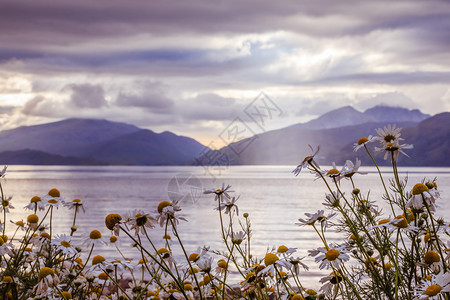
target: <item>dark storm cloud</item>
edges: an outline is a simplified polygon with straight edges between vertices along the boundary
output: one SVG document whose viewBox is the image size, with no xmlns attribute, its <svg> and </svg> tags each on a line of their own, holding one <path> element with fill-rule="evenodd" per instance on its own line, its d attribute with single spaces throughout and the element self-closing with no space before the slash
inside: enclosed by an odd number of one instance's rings
<svg viewBox="0 0 450 300">
<path fill-rule="evenodd" d="M 52 117 L 56 116 L 60 113 L 56 108 L 53 102 L 50 100 L 42 96 L 36 96 L 26 102 L 22 110 L 22 114 L 29 116 Z"/>
<path fill-rule="evenodd" d="M 65 87 L 64 90 L 68 90 L 72 92 L 71 93 L 70 102 L 75 106 L 79 108 L 99 108 L 105 106 L 107 103 L 105 99 L 105 94 L 103 89 L 101 85 L 83 84 L 72 84 Z"/>
</svg>

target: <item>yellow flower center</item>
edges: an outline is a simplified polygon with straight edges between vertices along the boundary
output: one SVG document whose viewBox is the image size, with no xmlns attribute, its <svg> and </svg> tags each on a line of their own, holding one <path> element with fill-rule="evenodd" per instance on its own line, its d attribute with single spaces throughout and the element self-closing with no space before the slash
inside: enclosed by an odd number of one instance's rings
<svg viewBox="0 0 450 300">
<path fill-rule="evenodd" d="M 12 281 L 12 277 L 10 276 L 5 276 L 2 281 L 4 283 L 11 283 Z"/>
<path fill-rule="evenodd" d="M 386 263 L 384 264 L 384 268 L 387 272 L 388 271 L 394 266 L 390 263 Z"/>
<path fill-rule="evenodd" d="M 103 272 L 99 274 L 98 277 L 99 279 L 103 280 L 107 280 L 108 278 L 107 274 Z"/>
<path fill-rule="evenodd" d="M 97 255 L 93 257 L 92 261 L 92 265 L 95 265 L 101 263 L 105 261 L 105 258 L 104 257 L 100 255 Z"/>
<path fill-rule="evenodd" d="M 138 263 L 139 264 L 149 263 L 148 262 L 148 261 L 145 257 L 144 259 L 140 259 Z"/>
<path fill-rule="evenodd" d="M 81 199 L 76 199 L 72 200 L 72 202 L 77 203 L 81 203 Z"/>
<path fill-rule="evenodd" d="M 197 268 L 193 267 L 191 271 L 191 269 L 188 270 L 190 271 L 188 271 L 191 276 L 193 273 L 198 273 L 199 272 Z"/>
<path fill-rule="evenodd" d="M 2 200 L 2 206 L 4 207 L 8 207 L 9 205 L 9 201 L 5 199 L 6 200 Z"/>
<path fill-rule="evenodd" d="M 54 199 L 51 199 L 47 201 L 49 202 L 47 203 L 56 204 L 58 203 L 58 201 Z"/>
<path fill-rule="evenodd" d="M 278 256 L 272 253 L 267 253 L 265 256 L 264 261 L 266 266 L 272 265 L 273 264 L 277 261 L 279 260 Z"/>
<path fill-rule="evenodd" d="M 408 223 L 406 219 L 403 215 L 400 215 L 394 218 L 397 220 L 399 220 L 392 224 L 395 226 L 399 228 L 406 228 L 408 227 Z"/>
<path fill-rule="evenodd" d="M 437 186 L 436 182 L 432 181 L 429 181 L 424 184 L 430 189 L 436 188 L 437 190 Z"/>
<path fill-rule="evenodd" d="M 406 217 L 406 218 L 408 222 L 409 223 L 410 223 L 415 220 L 415 217 L 412 211 L 411 210 L 407 210 L 406 212 L 406 216 L 405 213 L 403 213 L 403 216 Z"/>
<path fill-rule="evenodd" d="M 253 272 L 249 272 L 248 274 L 247 272 L 246 279 L 247 281 L 252 278 L 256 276 L 257 275 Z"/>
<path fill-rule="evenodd" d="M 277 252 L 280 253 L 284 253 L 288 251 L 290 249 L 284 245 L 282 245 L 278 247 Z"/>
<path fill-rule="evenodd" d="M 429 265 L 433 263 L 438 262 L 440 261 L 440 257 L 439 254 L 434 251 L 430 250 L 425 254 L 424 259 L 425 263 Z"/>
<path fill-rule="evenodd" d="M 1 247 L 4 243 L 5 242 L 1 236 L 0 238 L 0 245 Z"/>
<path fill-rule="evenodd" d="M 297 294 L 294 294 L 291 298 L 291 300 L 304 300 L 304 299 L 301 295 Z"/>
<path fill-rule="evenodd" d="M 396 146 L 394 146 L 394 144 L 390 142 L 391 143 L 387 143 L 385 149 L 387 151 L 394 151 L 400 149 Z"/>
<path fill-rule="evenodd" d="M 35 224 L 38 223 L 39 219 L 39 217 L 35 214 L 30 214 L 27 218 L 27 222 L 31 224 Z"/>
<path fill-rule="evenodd" d="M 43 267 L 39 272 L 38 277 L 38 281 L 39 281 L 48 276 L 48 275 L 52 275 L 55 274 L 54 270 L 50 269 L 52 268 L 47 267 Z"/>
<path fill-rule="evenodd" d="M 168 201 L 163 201 L 159 203 L 157 209 L 159 213 L 163 213 L 162 212 L 164 208 L 173 205 Z"/>
<path fill-rule="evenodd" d="M 228 265 L 228 264 L 224 259 L 220 259 L 218 262 L 218 267 L 222 268 L 223 269 L 227 269 Z"/>
<path fill-rule="evenodd" d="M 205 285 L 206 285 L 211 282 L 212 278 L 211 275 L 206 275 L 203 277 L 203 281 Z"/>
<path fill-rule="evenodd" d="M 113 243 L 117 242 L 118 240 L 119 239 L 115 236 L 111 236 L 110 238 L 110 242 Z"/>
<path fill-rule="evenodd" d="M 379 225 L 385 224 L 390 222 L 390 220 L 388 217 L 387 219 L 383 219 L 378 222 L 378 226 Z"/>
<path fill-rule="evenodd" d="M 2 238 L 4 242 L 7 242 L 8 241 L 8 237 L 5 235 L 1 235 L 0 238 Z"/>
<path fill-rule="evenodd" d="M 61 241 L 60 243 L 62 246 L 67 248 L 71 246 L 70 242 L 66 241 L 62 240 L 64 241 Z"/>
<path fill-rule="evenodd" d="M 340 173 L 337 169 L 334 168 L 330 170 L 325 174 L 331 176 L 335 175 L 334 176 Z"/>
<path fill-rule="evenodd" d="M 136 218 L 136 224 L 139 226 L 143 226 L 147 223 L 148 219 L 149 218 L 145 215 L 141 215 L 143 214 L 139 213 L 135 216 Z"/>
<path fill-rule="evenodd" d="M 70 292 L 64 291 L 62 292 L 61 293 L 62 297 L 63 295 L 63 299 L 72 299 L 72 294 Z"/>
<path fill-rule="evenodd" d="M 163 239 L 170 240 L 171 238 L 172 237 L 168 234 L 165 234 L 163 237 Z"/>
<path fill-rule="evenodd" d="M 314 157 L 310 156 L 307 156 L 307 158 L 306 156 L 302 162 L 302 164 L 306 162 L 310 162 L 310 160 Z"/>
<path fill-rule="evenodd" d="M 158 251 L 159 254 L 162 254 L 170 252 L 165 248 L 160 248 Z"/>
<path fill-rule="evenodd" d="M 77 264 L 82 265 L 83 265 L 82 260 L 79 256 L 78 258 L 77 258 L 74 260 Z"/>
<path fill-rule="evenodd" d="M 193 261 L 194 262 L 198 260 L 199 256 L 199 254 L 195 253 L 191 253 L 188 258 L 189 258 L 189 261 Z"/>
<path fill-rule="evenodd" d="M 326 252 L 325 256 L 328 261 L 333 261 L 337 259 L 339 257 L 340 253 L 338 250 L 334 249 L 331 249 Z"/>
<path fill-rule="evenodd" d="M 95 239 L 100 239 L 102 236 L 100 232 L 101 231 L 96 230 L 92 230 L 94 231 L 90 231 L 92 232 L 90 233 L 89 238 L 94 240 Z"/>
<path fill-rule="evenodd" d="M 312 289 L 308 289 L 304 292 L 306 293 L 307 293 L 307 294 L 312 296 L 317 294 L 318 293 L 314 290 Z"/>
<path fill-rule="evenodd" d="M 361 145 L 369 141 L 367 137 L 362 137 L 364 138 L 360 138 L 357 143 L 359 145 Z"/>
<path fill-rule="evenodd" d="M 48 192 L 48 196 L 49 195 L 52 197 L 60 197 L 60 191 L 58 189 L 54 188 L 52 189 Z"/>
<path fill-rule="evenodd" d="M 105 219 L 105 223 L 106 227 L 110 230 L 114 230 L 115 225 L 121 221 L 122 219 L 122 217 L 118 214 L 108 214 Z"/>
<path fill-rule="evenodd" d="M 45 232 L 43 232 L 39 235 L 42 237 L 48 239 L 50 239 L 50 237 L 49 233 Z"/>
<path fill-rule="evenodd" d="M 20 227 L 24 227 L 24 225 L 25 225 L 23 221 L 17 221 L 15 224 Z"/>
<path fill-rule="evenodd" d="M 421 183 L 416 183 L 418 184 L 415 184 L 412 190 L 412 194 L 415 195 L 419 195 L 425 192 L 429 192 L 429 188 L 426 185 Z"/>
<path fill-rule="evenodd" d="M 425 291 L 424 294 L 428 296 L 434 296 L 438 294 L 442 289 L 442 287 L 436 284 L 435 284 L 428 286 Z"/>
<path fill-rule="evenodd" d="M 36 203 L 41 201 L 41 198 L 37 196 L 35 196 L 30 199 L 30 203 Z"/>
<path fill-rule="evenodd" d="M 189 291 L 193 291 L 193 286 L 190 284 L 184 284 L 184 290 Z"/>
</svg>

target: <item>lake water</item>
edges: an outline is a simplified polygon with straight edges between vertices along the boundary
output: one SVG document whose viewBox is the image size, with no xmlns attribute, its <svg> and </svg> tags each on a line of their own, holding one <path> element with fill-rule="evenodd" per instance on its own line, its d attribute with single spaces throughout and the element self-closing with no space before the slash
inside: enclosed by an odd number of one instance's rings
<svg viewBox="0 0 450 300">
<path fill-rule="evenodd" d="M 233 195 L 240 195 L 238 202 L 240 216 L 245 212 L 249 213 L 253 228 L 252 245 L 254 255 L 263 258 L 267 248 L 282 246 L 297 247 L 297 256 L 307 256 L 307 250 L 323 246 L 311 227 L 296 227 L 297 218 L 304 218 L 304 212 L 315 212 L 322 207 L 326 188 L 322 181 L 314 181 L 314 176 L 304 171 L 296 178 L 291 172 L 294 166 L 233 166 L 220 170 L 200 167 L 94 166 L 9 166 L 3 186 L 6 196 L 13 196 L 12 203 L 16 208 L 8 215 L 8 234 L 11 235 L 14 227 L 9 221 L 25 219 L 29 212 L 22 209 L 34 195 L 44 196 L 50 188 L 58 188 L 65 199 L 70 201 L 76 197 L 84 200 L 88 209 L 85 214 L 80 214 L 77 219 L 78 230 L 76 236 L 98 228 L 106 237 L 110 234 L 104 225 L 104 217 L 110 213 L 118 213 L 123 215 L 134 209 L 141 209 L 147 212 L 154 212 L 159 202 L 176 198 L 181 199 L 182 214 L 190 221 L 179 224 L 181 235 L 188 252 L 194 251 L 197 247 L 205 245 L 215 249 L 222 249 L 218 213 L 214 208 L 216 204 L 213 196 L 201 194 L 204 189 L 221 187 L 222 183 L 232 185 Z M 427 168 L 412 167 L 400 169 L 400 175 L 409 177 L 408 189 L 425 177 L 432 179 L 437 176 L 437 181 L 441 194 L 439 215 L 448 217 L 450 208 L 447 201 L 450 184 L 450 168 Z M 370 174 L 362 176 L 355 176 L 355 182 L 364 194 L 370 189 L 370 199 L 375 200 L 383 208 L 382 189 L 375 168 L 360 168 Z M 70 233 L 73 217 L 73 211 L 61 207 L 54 216 L 55 233 Z M 312 258 L 304 258 L 312 270 L 304 275 L 303 281 L 311 286 L 317 287 L 319 278 L 330 273 L 318 269 Z M 125 255 L 137 258 L 139 254 L 133 249 L 129 247 L 130 241 L 121 235 Z M 119 257 L 113 248 L 104 247 L 93 252 L 109 257 Z M 162 246 L 162 230 L 158 228 L 151 231 L 151 236 Z M 347 194 L 351 193 L 351 183 L 343 179 L 342 188 Z M 329 241 L 338 241 L 338 235 L 329 229 L 328 236 Z M 381 168 L 386 175 L 385 180 L 392 177 L 390 168 Z M 187 179 L 187 184 L 181 184 Z"/>
</svg>

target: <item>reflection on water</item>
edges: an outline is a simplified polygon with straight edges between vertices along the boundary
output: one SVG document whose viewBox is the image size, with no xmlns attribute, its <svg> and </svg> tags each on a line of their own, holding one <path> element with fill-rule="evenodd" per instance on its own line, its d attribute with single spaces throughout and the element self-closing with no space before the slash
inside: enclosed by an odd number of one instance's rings
<svg viewBox="0 0 450 300">
<path fill-rule="evenodd" d="M 41 196 L 54 187 L 59 189 L 63 197 L 70 201 L 76 197 L 86 201 L 87 212 L 77 217 L 78 230 L 75 236 L 97 229 L 109 237 L 109 233 L 104 224 L 104 217 L 111 212 L 125 215 L 136 208 L 149 212 L 156 211 L 157 204 L 162 201 L 179 197 L 181 201 L 182 212 L 189 222 L 182 222 L 179 227 L 183 241 L 188 251 L 193 251 L 199 246 L 207 245 L 214 249 L 221 249 L 218 215 L 213 195 L 202 195 L 202 189 L 220 187 L 222 183 L 229 184 L 240 198 L 237 203 L 241 214 L 245 212 L 249 212 L 253 230 L 252 245 L 255 256 L 263 258 L 267 248 L 277 247 L 283 244 L 289 247 L 296 247 L 298 256 L 307 256 L 307 250 L 321 245 L 312 228 L 295 226 L 298 218 L 303 218 L 305 212 L 314 212 L 321 208 L 326 190 L 322 182 L 314 180 L 314 176 L 305 172 L 296 177 L 291 174 L 293 166 L 235 166 L 220 170 L 209 169 L 206 173 L 203 167 L 89 166 L 10 166 L 3 186 L 7 196 L 13 196 L 11 204 L 17 208 L 7 217 L 11 220 L 25 219 L 28 214 L 22 209 L 33 195 Z M 445 200 L 450 184 L 450 168 L 416 168 L 400 168 L 401 176 L 409 175 L 408 189 L 425 177 L 432 179 L 438 175 L 438 186 Z M 381 198 L 382 191 L 375 168 L 362 168 L 368 175 L 356 177 L 354 181 L 365 195 L 371 187 L 378 187 L 370 191 L 370 199 L 375 200 L 383 206 Z M 69 234 L 73 219 L 73 212 L 61 207 L 54 216 L 55 232 Z M 317 287 L 318 276 L 322 276 L 328 272 L 318 270 L 317 265 L 311 258 L 304 259 L 311 269 L 304 281 Z M 121 236 L 125 255 L 136 258 L 139 253 L 130 247 L 130 241 Z M 113 257 L 117 255 L 115 249 L 106 247 L 93 251 L 106 256 Z M 450 206 L 441 199 L 439 215 L 448 216 Z M 160 241 L 164 233 L 162 229 L 156 228 L 150 232 L 153 239 Z M 342 187 L 347 193 L 351 192 L 351 183 L 343 179 Z M 329 241 L 334 241 L 339 236 L 331 230 L 327 233 Z M 389 167 L 381 169 L 390 178 Z M 8 233 L 12 234 L 13 226 L 8 222 Z"/>
</svg>

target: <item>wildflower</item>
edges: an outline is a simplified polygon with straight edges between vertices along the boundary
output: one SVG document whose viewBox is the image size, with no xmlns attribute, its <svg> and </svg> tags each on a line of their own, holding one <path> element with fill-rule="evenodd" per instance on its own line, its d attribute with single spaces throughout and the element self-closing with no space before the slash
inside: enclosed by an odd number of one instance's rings
<svg viewBox="0 0 450 300">
<path fill-rule="evenodd" d="M 394 161 L 398 161 L 399 153 L 401 153 L 408 157 L 410 157 L 402 150 L 405 149 L 412 149 L 414 145 L 404 144 L 400 144 L 397 142 L 390 142 L 380 148 L 379 147 L 375 147 L 375 151 L 376 153 L 380 153 L 385 152 L 384 159 L 385 161 L 388 157 L 390 152 L 391 153 L 393 154 L 393 159 Z"/>
<path fill-rule="evenodd" d="M 26 209 L 35 211 L 39 210 L 41 211 L 45 210 L 45 204 L 41 199 L 39 196 L 34 196 L 30 199 L 30 203 L 24 207 Z"/>
<path fill-rule="evenodd" d="M 84 202 L 80 199 L 74 199 L 70 202 L 65 202 L 64 205 L 66 207 L 68 207 L 68 209 L 76 209 L 81 208 L 84 214 L 85 212 L 85 207 Z"/>
<path fill-rule="evenodd" d="M 331 264 L 335 269 L 339 268 L 342 263 L 349 260 L 349 256 L 345 249 L 344 251 L 345 245 L 337 246 L 330 244 L 330 248 L 325 248 L 321 247 L 314 250 L 308 250 L 310 256 L 316 256 L 315 261 L 317 262 L 321 262 L 319 266 L 320 269 L 329 268 Z"/>
<path fill-rule="evenodd" d="M 174 227 L 179 224 L 179 220 L 187 221 L 188 220 L 183 217 L 176 215 L 176 212 L 181 211 L 181 208 L 177 205 L 179 201 L 173 201 L 171 202 L 167 201 L 163 201 L 159 203 L 157 210 L 159 214 L 157 218 L 159 222 L 161 227 L 163 227 L 166 222 L 171 222 Z"/>
<path fill-rule="evenodd" d="M 10 221 L 11 223 L 17 225 L 19 230 L 19 228 L 23 231 L 25 231 L 26 230 L 24 222 L 21 220 L 15 222 L 11 220 Z"/>
<path fill-rule="evenodd" d="M 228 264 L 226 260 L 222 259 L 220 259 L 219 261 L 218 259 L 216 270 L 215 268 L 216 274 L 216 276 L 220 276 L 226 273 L 228 269 Z"/>
<path fill-rule="evenodd" d="M 344 169 L 344 167 L 339 171 L 336 166 L 334 162 L 332 164 L 332 168 L 329 170 L 321 170 L 317 173 L 314 175 L 316 175 L 316 179 L 319 179 L 325 176 L 330 178 L 334 181 L 337 182 L 341 181 L 340 180 L 343 176 L 342 172 Z"/>
<path fill-rule="evenodd" d="M 96 230 L 92 230 L 89 234 L 85 234 L 83 240 L 82 244 L 87 247 L 92 248 L 90 247 L 96 246 L 105 245 L 106 243 L 102 237 L 102 235 L 100 231 Z"/>
<path fill-rule="evenodd" d="M 427 252 L 424 257 L 424 262 L 428 265 L 430 265 L 434 263 L 440 262 L 440 258 L 439 254 L 432 250 L 431 250 Z"/>
<path fill-rule="evenodd" d="M 110 261 L 105 261 L 105 264 L 104 269 L 108 272 L 110 272 L 117 271 L 119 274 L 124 272 L 126 270 L 124 269 L 132 270 L 133 268 L 131 261 L 123 260 L 108 260 Z"/>
<path fill-rule="evenodd" d="M 281 259 L 275 254 L 270 252 L 265 255 L 264 262 L 266 266 L 265 268 L 260 271 L 261 276 L 262 275 L 267 275 L 272 276 L 276 274 L 275 269 L 276 267 L 280 272 L 284 266 L 286 268 L 289 269 L 290 267 L 290 263 L 285 259 Z"/>
<path fill-rule="evenodd" d="M 45 196 L 41 197 L 41 200 L 45 202 L 47 206 L 52 206 L 57 208 L 62 204 L 64 199 L 61 197 L 60 192 L 58 189 L 54 188 L 50 190 L 49 191 Z"/>
<path fill-rule="evenodd" d="M 445 295 L 443 294 L 450 291 L 450 273 L 441 271 L 438 275 L 433 274 L 429 280 L 426 280 L 416 288 L 414 296 L 415 296 L 415 299 L 420 299 L 435 300 L 440 299 L 440 295 Z"/>
<path fill-rule="evenodd" d="M 12 197 L 7 197 L 9 198 L 4 198 L 1 202 L 0 208 L 0 212 L 6 211 L 4 212 L 8 213 L 10 212 L 10 209 L 14 209 L 15 208 L 11 203 L 11 201 Z"/>
<path fill-rule="evenodd" d="M 287 246 L 283 245 L 282 245 L 277 248 L 277 254 L 284 256 L 284 257 L 289 256 L 293 253 L 297 251 L 297 248 L 288 248 Z"/>
<path fill-rule="evenodd" d="M 332 271 L 329 276 L 324 277 L 320 279 L 320 283 L 324 283 L 324 285 L 319 290 L 326 294 L 330 294 L 331 293 L 333 289 L 337 289 L 337 286 L 343 279 L 342 275 L 337 271 Z"/>
<path fill-rule="evenodd" d="M 61 251 L 64 255 L 74 255 L 78 253 L 78 251 L 72 246 L 71 241 L 72 237 L 64 234 L 60 234 L 62 235 L 56 235 L 56 237 L 55 238 L 51 240 L 51 244 L 56 247 L 57 251 Z"/>
<path fill-rule="evenodd" d="M 196 263 L 199 269 L 199 271 L 206 273 L 208 273 L 211 271 L 212 265 L 213 257 L 207 256 L 205 255 L 200 259 L 196 261 Z"/>
<path fill-rule="evenodd" d="M 363 175 L 369 174 L 366 172 L 362 172 L 358 171 L 361 165 L 361 160 L 360 160 L 357 158 L 356 157 L 355 164 L 353 164 L 353 162 L 349 160 L 346 160 L 346 161 L 341 172 L 341 173 L 346 179 L 350 178 L 355 174 L 357 173 Z"/>
<path fill-rule="evenodd" d="M 294 223 L 299 226 L 314 225 L 317 220 L 321 223 L 322 228 L 326 229 L 328 225 L 328 219 L 329 219 L 336 215 L 336 213 L 332 213 L 327 216 L 324 215 L 324 210 L 318 210 L 317 212 L 313 214 L 307 213 L 304 214 L 309 218 L 305 220 L 301 218 L 299 219 L 300 223 Z"/>
<path fill-rule="evenodd" d="M 222 184 L 222 187 L 218 189 L 212 189 L 204 190 L 203 194 L 210 194 L 214 193 L 215 195 L 215 200 L 218 200 L 222 195 L 222 197 L 224 196 L 228 199 L 230 199 L 231 198 L 229 194 L 227 193 L 234 192 L 229 190 L 231 187 L 231 185 L 227 185 L 226 188 L 224 184 Z"/>
<path fill-rule="evenodd" d="M 293 258 L 295 257 L 291 257 L 287 258 L 287 260 L 292 266 L 293 269 L 296 275 L 297 274 L 299 273 L 299 268 L 301 265 L 304 269 L 305 270 L 309 270 L 309 267 L 301 261 L 302 259 L 303 261 L 304 257 L 300 258 L 300 257 Z"/>
<path fill-rule="evenodd" d="M 242 231 L 238 231 L 240 232 L 234 232 L 233 231 L 231 240 L 233 244 L 240 245 L 244 239 L 245 237 L 245 233 Z"/>
<path fill-rule="evenodd" d="M 292 172 L 296 177 L 301 171 L 301 170 L 309 165 L 311 165 L 316 168 L 319 169 L 319 165 L 314 161 L 314 157 L 317 155 L 320 150 L 320 144 L 317 148 L 315 152 L 311 145 L 307 145 L 311 148 L 312 154 L 304 158 L 302 162 L 298 165 L 297 166 Z"/>
<path fill-rule="evenodd" d="M 149 228 L 150 229 L 155 227 L 156 222 L 155 218 L 146 213 L 145 213 L 141 210 L 135 210 L 134 212 L 130 214 L 127 218 L 127 223 L 131 224 L 130 230 L 135 230 L 135 235 L 138 235 L 140 231 L 141 234 L 145 234 L 145 227 Z"/>
<path fill-rule="evenodd" d="M 90 272 L 92 272 L 96 270 L 103 270 L 107 263 L 106 264 L 106 260 L 103 256 L 99 255 L 97 255 L 93 257 L 91 262 L 92 266 L 87 270 Z M 95 277 L 94 275 L 94 277 L 93 280 Z"/>
<path fill-rule="evenodd" d="M 5 165 L 2 170 L 1 172 L 0 170 L 0 178 L 1 178 L 5 177 L 7 168 L 9 166 Z"/>
<path fill-rule="evenodd" d="M 110 214 L 105 217 L 105 224 L 108 229 L 114 232 L 114 234 L 118 236 L 120 231 L 120 229 L 119 227 L 121 223 L 122 217 L 118 214 Z"/>
<path fill-rule="evenodd" d="M 59 279 L 56 275 L 54 270 L 48 267 L 45 267 L 41 268 L 38 274 L 38 284 L 36 288 L 36 293 L 39 295 L 46 292 L 49 287 L 52 287 L 58 284 L 59 284 Z"/>
<path fill-rule="evenodd" d="M 412 190 L 411 197 L 408 201 L 406 205 L 407 207 L 416 209 L 417 210 L 423 209 L 425 204 L 430 210 L 431 211 L 435 211 L 435 198 L 430 194 L 430 190 L 427 185 L 426 185 L 422 183 L 419 183 L 415 184 Z"/>
<path fill-rule="evenodd" d="M 226 214 L 230 213 L 233 208 L 235 209 L 236 213 L 236 215 L 240 215 L 239 214 L 238 206 L 234 203 L 240 198 L 238 197 L 232 197 L 232 199 L 226 198 L 229 199 L 220 204 L 219 202 L 219 206 L 215 209 L 221 211 L 225 209 L 225 214 Z"/>
<path fill-rule="evenodd" d="M 376 140 L 376 137 L 369 135 L 369 137 L 364 137 L 359 139 L 354 145 L 354 150 L 355 152 L 359 150 L 359 149 L 363 147 L 367 144 L 372 142 Z"/>
</svg>

